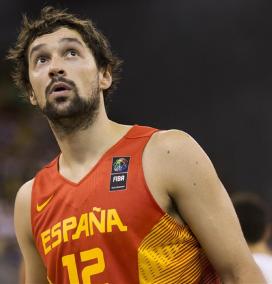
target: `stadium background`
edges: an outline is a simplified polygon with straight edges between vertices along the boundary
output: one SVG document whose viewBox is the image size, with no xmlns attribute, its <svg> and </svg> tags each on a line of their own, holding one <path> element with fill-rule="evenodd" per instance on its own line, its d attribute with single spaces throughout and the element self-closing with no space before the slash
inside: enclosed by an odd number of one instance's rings
<svg viewBox="0 0 272 284">
<path fill-rule="evenodd" d="M 109 110 L 110 118 L 119 122 L 129 124 L 144 124 L 164 129 L 175 128 L 184 130 L 193 136 L 210 156 L 221 179 L 229 192 L 244 191 L 256 192 L 268 201 L 272 202 L 272 112 L 272 31 L 271 2 L 263 0 L 233 0 L 211 1 L 192 0 L 100 1 L 96 0 L 76 1 L 1 0 L 0 19 L 0 54 L 1 58 L 0 79 L 0 256 L 0 283 L 15 283 L 19 255 L 12 226 L 12 208 L 17 190 L 27 180 L 31 178 L 39 168 L 55 156 L 58 150 L 53 137 L 44 118 L 20 98 L 20 93 L 14 86 L 10 78 L 11 64 L 4 59 L 8 49 L 15 42 L 23 13 L 33 16 L 37 16 L 42 6 L 51 5 L 61 8 L 66 8 L 75 13 L 91 18 L 110 40 L 114 52 L 124 60 L 121 84 L 113 95 Z M 161 167 L 172 167 L 166 164 Z"/>
</svg>

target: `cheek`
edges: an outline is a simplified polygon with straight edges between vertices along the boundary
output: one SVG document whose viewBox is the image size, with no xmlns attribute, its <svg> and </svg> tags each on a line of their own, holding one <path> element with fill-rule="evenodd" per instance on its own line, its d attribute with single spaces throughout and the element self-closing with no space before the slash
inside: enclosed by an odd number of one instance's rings
<svg viewBox="0 0 272 284">
<path fill-rule="evenodd" d="M 37 72 L 31 72 L 33 73 L 29 74 L 29 79 L 32 87 L 35 92 L 39 91 L 39 90 L 41 87 L 42 83 L 42 79 L 39 73 Z"/>
<path fill-rule="evenodd" d="M 45 80 L 41 79 L 43 78 L 37 74 L 31 74 L 29 77 L 30 82 L 32 89 L 39 104 L 42 104 L 45 99 L 45 93 L 46 85 Z"/>
<path fill-rule="evenodd" d="M 78 82 L 79 83 L 75 82 L 76 83 L 78 88 L 84 92 L 88 92 L 90 90 L 90 86 L 97 82 L 97 78 L 98 74 L 97 73 L 97 69 L 93 67 L 88 66 L 84 66 L 82 67 L 74 73 L 75 78 L 77 78 Z M 72 77 L 71 79 L 73 80 Z"/>
</svg>

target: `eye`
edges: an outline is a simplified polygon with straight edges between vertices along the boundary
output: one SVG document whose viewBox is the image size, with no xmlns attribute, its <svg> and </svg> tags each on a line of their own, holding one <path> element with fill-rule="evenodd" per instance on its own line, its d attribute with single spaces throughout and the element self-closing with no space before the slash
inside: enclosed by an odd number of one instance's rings
<svg viewBox="0 0 272 284">
<path fill-rule="evenodd" d="M 36 64 L 43 64 L 47 62 L 48 58 L 45 56 L 38 56 L 35 61 Z"/>
<path fill-rule="evenodd" d="M 77 51 L 73 49 L 70 49 L 66 51 L 66 56 L 69 57 L 75 57 L 79 54 L 78 53 Z"/>
</svg>

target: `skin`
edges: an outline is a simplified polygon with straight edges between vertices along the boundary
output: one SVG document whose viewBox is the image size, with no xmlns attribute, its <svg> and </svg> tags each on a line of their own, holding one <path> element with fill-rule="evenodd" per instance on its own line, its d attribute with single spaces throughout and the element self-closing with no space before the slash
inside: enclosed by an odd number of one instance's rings
<svg viewBox="0 0 272 284">
<path fill-rule="evenodd" d="M 266 283 L 254 261 L 243 237 L 238 220 L 226 191 L 220 181 L 210 160 L 198 144 L 186 133 L 176 130 L 156 132 L 148 143 L 143 154 L 143 165 L 146 181 L 153 196 L 160 207 L 174 218 L 181 224 L 187 223 L 190 227 L 206 252 L 209 259 L 219 274 L 224 283 Z M 109 120 L 106 114 L 103 99 L 103 91 L 111 85 L 111 74 L 106 70 L 98 70 L 91 52 L 76 31 L 62 28 L 52 33 L 39 37 L 32 43 L 28 51 L 29 59 L 29 77 L 33 90 L 30 96 L 30 102 L 42 108 L 45 104 L 46 100 L 45 90 L 54 75 L 59 74 L 75 82 L 79 91 L 79 95 L 86 98 L 92 95 L 89 86 L 98 75 L 101 101 L 96 119 L 90 127 L 64 136 L 59 134 L 51 123 L 52 129 L 62 152 L 59 165 L 60 174 L 74 182 L 80 181 L 96 163 L 104 152 L 121 138 L 131 126 L 121 125 Z M 31 194 L 33 179 L 22 186 L 18 192 L 15 204 L 15 223 L 17 238 L 25 260 L 26 283 L 47 283 L 45 269 L 35 248 L 32 236 L 30 213 Z M 69 104 L 74 92 L 66 92 L 67 99 L 59 104 L 53 96 L 48 98 L 62 112 Z M 69 51 L 71 42 L 62 41 L 63 38 L 76 38 L 81 44 L 72 47 L 79 50 L 79 55 L 75 55 Z M 46 60 L 34 59 L 37 54 L 46 54 Z M 31 51 L 40 45 L 43 46 L 30 56 Z M 161 167 L 162 163 L 172 167 Z"/>
</svg>

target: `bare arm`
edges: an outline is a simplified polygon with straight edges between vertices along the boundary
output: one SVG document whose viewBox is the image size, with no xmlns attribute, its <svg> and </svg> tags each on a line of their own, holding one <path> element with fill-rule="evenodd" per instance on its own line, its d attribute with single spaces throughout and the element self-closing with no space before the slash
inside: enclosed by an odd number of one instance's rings
<svg viewBox="0 0 272 284">
<path fill-rule="evenodd" d="M 159 180 L 159 183 L 167 190 L 168 196 L 175 201 L 179 213 L 183 220 L 188 224 L 203 248 L 212 264 L 219 274 L 224 283 L 242 283 L 246 284 L 253 283 L 266 283 L 259 269 L 253 259 L 244 238 L 234 209 L 227 193 L 219 179 L 213 166 L 208 157 L 196 142 L 188 135 L 180 131 L 168 131 L 155 134 L 150 144 L 148 154 L 152 162 L 151 167 L 156 169 L 156 176 Z"/>
<path fill-rule="evenodd" d="M 36 249 L 32 236 L 30 210 L 32 185 L 32 181 L 30 181 L 23 185 L 18 192 L 16 197 L 14 215 L 14 221 L 16 234 L 19 245 L 24 259 L 25 279 L 25 283 L 30 284 L 38 284 L 48 283 L 46 276 L 46 271 L 43 263 Z"/>
</svg>

